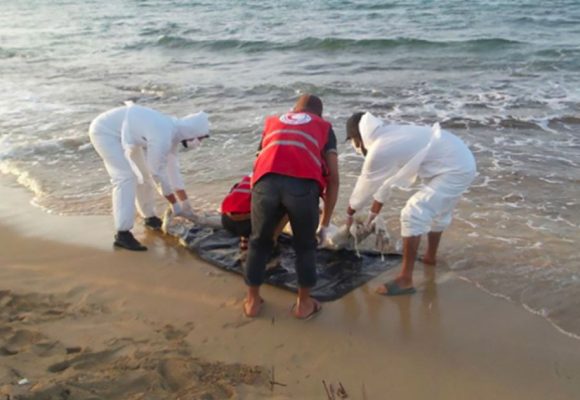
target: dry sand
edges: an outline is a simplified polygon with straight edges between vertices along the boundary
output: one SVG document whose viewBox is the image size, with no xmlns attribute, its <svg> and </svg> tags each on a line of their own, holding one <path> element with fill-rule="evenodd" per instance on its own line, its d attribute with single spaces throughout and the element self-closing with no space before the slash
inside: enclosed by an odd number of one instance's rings
<svg viewBox="0 0 580 400">
<path fill-rule="evenodd" d="M 252 321 L 242 316 L 243 281 L 239 276 L 225 273 L 201 261 L 170 239 L 137 229 L 137 233 L 151 249 L 145 254 L 113 250 L 110 217 L 66 217 L 49 215 L 29 205 L 29 194 L 4 186 L 0 194 L 0 399 L 329 399 L 324 383 L 337 399 L 580 399 L 580 341 L 561 334 L 548 322 L 503 299 L 490 296 L 458 278 L 442 265 L 436 269 L 417 266 L 418 294 L 410 297 L 386 298 L 373 294 L 373 287 L 393 271 L 347 295 L 339 301 L 324 304 L 323 312 L 311 321 L 297 321 L 289 315 L 293 294 L 266 285 L 263 294 L 267 302 L 261 317 Z M 336 393 L 341 385 L 348 397 Z"/>
</svg>

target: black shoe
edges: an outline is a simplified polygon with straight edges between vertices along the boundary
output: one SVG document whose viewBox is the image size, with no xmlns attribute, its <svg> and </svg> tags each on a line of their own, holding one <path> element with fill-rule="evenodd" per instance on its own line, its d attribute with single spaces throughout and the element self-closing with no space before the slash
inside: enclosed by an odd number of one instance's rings
<svg viewBox="0 0 580 400">
<path fill-rule="evenodd" d="M 134 251 L 146 251 L 147 247 L 142 245 L 139 241 L 136 240 L 133 235 L 130 231 L 118 231 L 115 237 L 114 246 Z"/>
<path fill-rule="evenodd" d="M 152 230 L 161 230 L 162 225 L 163 223 L 161 219 L 156 216 L 152 216 L 152 217 L 145 218 L 144 223 L 145 227 Z"/>
</svg>

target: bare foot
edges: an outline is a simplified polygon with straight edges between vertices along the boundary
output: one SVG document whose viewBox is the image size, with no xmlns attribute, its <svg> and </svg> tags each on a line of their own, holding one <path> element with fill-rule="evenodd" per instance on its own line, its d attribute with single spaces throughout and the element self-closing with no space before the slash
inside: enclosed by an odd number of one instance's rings
<svg viewBox="0 0 580 400">
<path fill-rule="evenodd" d="M 243 312 L 246 317 L 251 318 L 258 316 L 261 310 L 264 301 L 261 297 L 248 298 L 244 299 L 243 306 Z"/>
<path fill-rule="evenodd" d="M 300 319 L 309 319 L 311 318 L 321 311 L 322 306 L 318 301 L 310 297 L 307 301 L 298 301 L 293 305 L 292 309 L 292 313 L 295 318 Z"/>
<path fill-rule="evenodd" d="M 396 290 L 405 292 L 413 288 L 413 284 L 412 280 L 402 277 L 398 277 L 391 281 L 379 286 L 375 290 L 377 294 L 384 295 L 396 295 L 400 293 L 389 293 L 388 286 L 393 283 L 397 285 L 395 286 L 398 289 Z"/>
</svg>

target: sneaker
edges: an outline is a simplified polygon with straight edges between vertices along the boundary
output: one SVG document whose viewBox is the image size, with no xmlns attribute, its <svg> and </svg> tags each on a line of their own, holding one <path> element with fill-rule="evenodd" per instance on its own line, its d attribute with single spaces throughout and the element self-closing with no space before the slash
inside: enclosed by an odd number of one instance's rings
<svg viewBox="0 0 580 400">
<path fill-rule="evenodd" d="M 152 216 L 152 217 L 145 218 L 144 223 L 145 227 L 152 230 L 161 230 L 163 222 L 161 219 L 156 216 Z"/>
<path fill-rule="evenodd" d="M 115 236 L 114 247 L 122 248 L 134 251 L 143 251 L 147 250 L 147 247 L 142 245 L 139 241 L 138 242 L 130 231 L 118 231 Z"/>
</svg>

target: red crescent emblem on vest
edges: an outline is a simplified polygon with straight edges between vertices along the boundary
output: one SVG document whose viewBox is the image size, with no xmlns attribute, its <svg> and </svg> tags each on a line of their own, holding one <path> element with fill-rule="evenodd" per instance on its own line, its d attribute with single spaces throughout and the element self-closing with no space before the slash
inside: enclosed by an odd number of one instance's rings
<svg viewBox="0 0 580 400">
<path fill-rule="evenodd" d="M 285 114 L 280 117 L 280 121 L 286 124 L 293 125 L 300 125 L 309 123 L 311 121 L 311 117 L 308 114 L 304 113 L 289 113 Z"/>
</svg>

